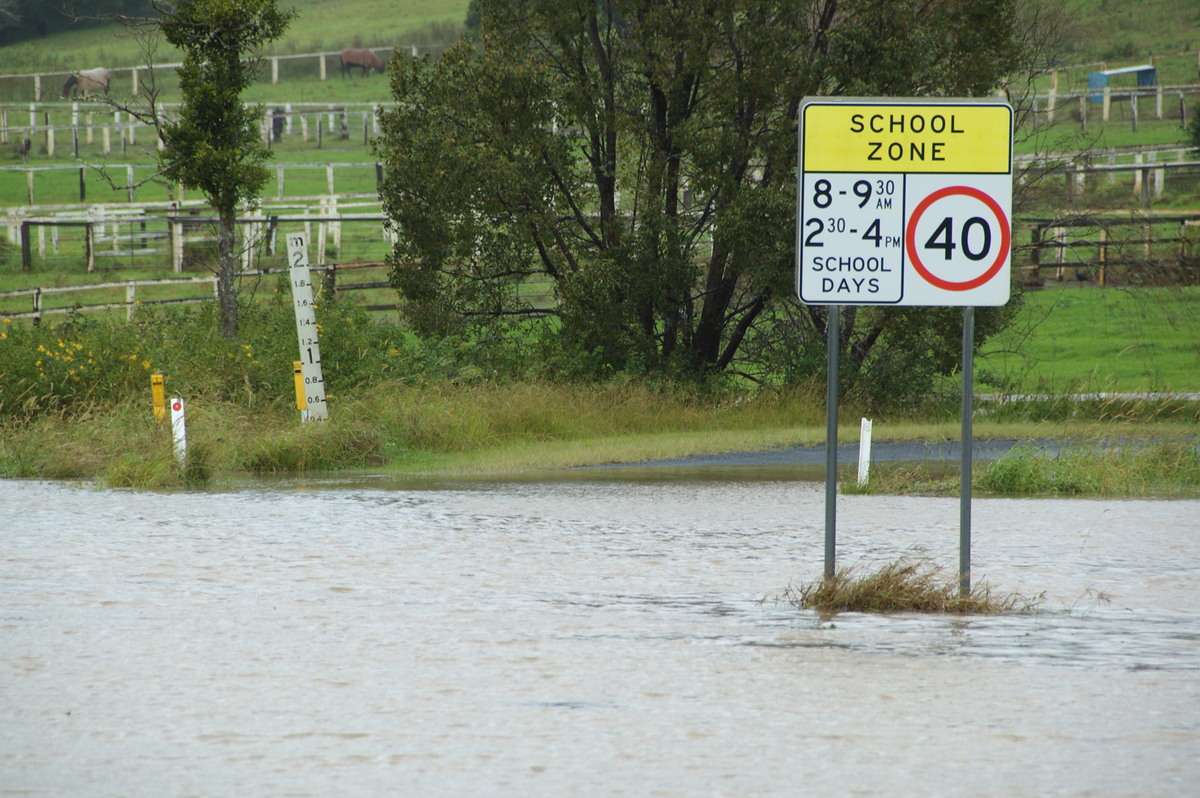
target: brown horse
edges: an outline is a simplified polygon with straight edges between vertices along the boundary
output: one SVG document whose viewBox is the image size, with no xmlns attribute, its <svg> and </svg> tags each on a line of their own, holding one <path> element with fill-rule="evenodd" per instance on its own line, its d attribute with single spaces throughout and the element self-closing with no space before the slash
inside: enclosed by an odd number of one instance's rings
<svg viewBox="0 0 1200 798">
<path fill-rule="evenodd" d="M 385 65 L 378 55 L 369 49 L 359 49 L 347 48 L 340 53 L 342 75 L 344 76 L 354 67 L 362 68 L 364 77 L 371 70 L 381 72 L 385 71 Z"/>
<path fill-rule="evenodd" d="M 109 70 L 104 68 L 93 69 L 77 71 L 69 77 L 63 87 L 61 96 L 65 98 L 73 94 L 89 95 L 91 92 L 99 90 L 107 95 L 109 90 L 109 83 L 110 77 Z"/>
</svg>

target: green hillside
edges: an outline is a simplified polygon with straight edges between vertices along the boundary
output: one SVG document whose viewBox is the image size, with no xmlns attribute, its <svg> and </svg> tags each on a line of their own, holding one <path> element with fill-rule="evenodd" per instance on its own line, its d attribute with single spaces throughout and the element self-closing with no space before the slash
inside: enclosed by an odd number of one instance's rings
<svg viewBox="0 0 1200 798">
<path fill-rule="evenodd" d="M 1072 43 L 1072 61 L 1076 63 L 1111 61 L 1132 58 L 1146 58 L 1190 51 L 1194 55 L 1200 48 L 1200 4 L 1193 0 L 1070 0 L 1067 7 L 1077 27 Z"/>
<path fill-rule="evenodd" d="M 298 15 L 284 38 L 275 44 L 266 54 L 286 54 L 339 50 L 346 47 L 388 47 L 400 44 L 420 44 L 441 43 L 456 36 L 466 16 L 469 0 L 291 0 L 281 5 L 296 9 Z M 0 73 L 71 70 L 96 66 L 127 67 L 146 63 L 146 55 L 140 42 L 125 28 L 114 26 L 61 34 L 0 48 Z M 154 52 L 154 61 L 162 63 L 178 60 L 172 48 L 162 41 Z"/>
</svg>

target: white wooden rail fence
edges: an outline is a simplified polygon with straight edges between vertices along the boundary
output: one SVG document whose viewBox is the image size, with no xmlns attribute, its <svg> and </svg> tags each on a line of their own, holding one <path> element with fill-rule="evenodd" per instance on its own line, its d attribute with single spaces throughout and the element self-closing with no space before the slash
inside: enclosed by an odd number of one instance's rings
<svg viewBox="0 0 1200 798">
<path fill-rule="evenodd" d="M 382 164 L 371 161 L 333 161 L 317 163 L 291 163 L 269 162 L 266 167 L 275 171 L 275 198 L 282 201 L 287 195 L 286 179 L 288 174 L 320 172 L 324 173 L 324 191 L 289 197 L 294 200 L 318 201 L 323 197 L 334 196 L 358 198 L 377 195 L 373 192 L 338 191 L 336 177 L 351 170 L 361 172 L 373 173 L 375 187 L 382 178 Z M 87 201 L 87 180 L 94 167 L 74 165 L 26 166 L 0 166 L 0 181 L 24 179 L 27 206 L 38 206 L 40 196 L 37 186 L 37 176 L 58 173 L 78 174 L 78 195 L 80 205 Z M 128 203 L 137 203 L 136 194 L 138 173 L 146 174 L 154 171 L 153 164 L 105 164 L 105 170 L 114 180 L 124 178 L 124 184 L 118 191 L 108 192 L 109 198 L 105 204 L 110 204 L 124 192 L 124 200 Z M 172 190 L 174 202 L 181 203 L 185 200 L 183 186 L 177 185 Z M 56 202 L 51 204 L 56 207 L 66 206 L 72 203 Z"/>
<path fill-rule="evenodd" d="M 328 80 L 331 70 L 336 74 L 340 69 L 340 51 L 264 56 L 271 85 L 280 84 L 284 78 L 280 68 L 283 63 L 309 61 L 314 65 L 307 71 L 310 75 L 314 68 L 318 78 L 323 81 Z M 34 73 L 14 73 L 0 74 L 0 81 L 14 81 L 29 88 L 35 101 L 48 95 L 58 97 L 64 83 L 74 70 L 64 71 L 46 71 Z M 113 67 L 109 69 L 113 80 L 128 80 L 129 90 L 132 96 L 139 96 L 143 73 L 148 73 L 151 69 L 144 64 L 131 67 Z M 358 49 L 371 49 L 385 61 L 394 50 L 404 51 L 415 57 L 427 54 L 433 55 L 440 54 L 449 44 L 431 44 L 427 45 L 398 45 L 394 47 L 374 47 Z M 182 65 L 177 63 L 154 64 L 153 70 L 173 70 Z M 83 68 L 101 66 L 96 64 L 79 65 Z"/>
<path fill-rule="evenodd" d="M 60 230 L 82 228 L 82 250 L 79 254 L 89 274 L 97 270 L 97 257 L 156 256 L 168 262 L 175 273 L 183 273 L 185 265 L 185 246 L 189 243 L 206 243 L 214 240 L 214 220 L 209 209 L 197 204 L 191 214 L 181 214 L 178 209 L 126 208 L 96 205 L 83 214 L 30 215 L 25 217 L 11 212 L 5 221 L 9 230 L 9 240 L 20 244 L 22 271 L 30 271 L 35 253 L 40 260 L 60 252 Z M 345 197 L 324 197 L 315 210 L 305 206 L 285 206 L 265 207 L 253 214 L 237 218 L 244 242 L 241 256 L 243 270 L 249 271 L 260 254 L 273 255 L 278 251 L 278 233 L 280 224 L 300 224 L 316 245 L 315 262 L 324 264 L 329 247 L 341 250 L 344 224 L 364 226 L 389 250 L 394 241 L 394 234 L 385 224 L 385 216 L 377 211 L 355 213 L 354 208 L 378 208 L 378 203 L 347 203 Z"/>
<path fill-rule="evenodd" d="M 154 134 L 153 128 L 122 111 L 116 111 L 103 103 L 73 102 L 31 102 L 26 105 L 0 104 L 0 145 L 16 144 L 27 163 L 37 147 L 37 154 L 54 159 L 65 145 L 73 157 L 79 157 L 81 147 L 99 147 L 102 154 L 109 155 L 118 147 L 123 154 L 139 140 Z M 259 132 L 266 144 L 281 140 L 281 136 L 300 136 L 303 142 L 315 141 L 320 149 L 327 138 L 351 139 L 351 121 L 358 132 L 353 138 L 365 145 L 379 133 L 379 111 L 392 104 L 378 103 L 348 103 L 344 104 L 287 102 L 265 106 Z M 176 105 L 160 103 L 160 108 L 169 115 Z M 161 147 L 161 142 L 154 138 L 155 146 Z M 279 131 L 274 128 L 278 119 Z"/>
</svg>

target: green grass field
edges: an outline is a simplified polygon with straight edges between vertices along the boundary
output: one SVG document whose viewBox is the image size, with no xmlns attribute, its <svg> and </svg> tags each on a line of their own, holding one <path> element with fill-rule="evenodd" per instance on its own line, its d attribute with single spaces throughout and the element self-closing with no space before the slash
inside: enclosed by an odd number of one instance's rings
<svg viewBox="0 0 1200 798">
<path fill-rule="evenodd" d="M 1017 323 L 988 342 L 976 362 L 977 390 L 1016 392 L 1191 392 L 1200 391 L 1200 287 L 1140 288 L 1055 287 L 1028 293 Z"/>
</svg>

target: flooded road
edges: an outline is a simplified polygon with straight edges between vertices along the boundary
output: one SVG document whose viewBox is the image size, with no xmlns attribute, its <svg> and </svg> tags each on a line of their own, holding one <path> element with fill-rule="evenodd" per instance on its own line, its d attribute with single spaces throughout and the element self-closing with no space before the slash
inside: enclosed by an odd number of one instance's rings
<svg viewBox="0 0 1200 798">
<path fill-rule="evenodd" d="M 420 796 L 1195 795 L 1200 778 L 1200 501 L 975 499 L 973 520 L 975 577 L 1002 592 L 1046 594 L 1036 614 L 1001 618 L 843 615 L 823 619 L 781 598 L 788 586 L 819 579 L 823 565 L 823 487 L 754 468 L 696 476 L 685 469 L 586 471 L 551 479 L 495 481 L 300 480 L 206 492 L 155 493 L 0 480 L 0 796 Z M 839 564 L 875 567 L 904 555 L 928 558 L 952 571 L 957 565 L 958 499 L 851 496 L 839 498 Z"/>
</svg>

